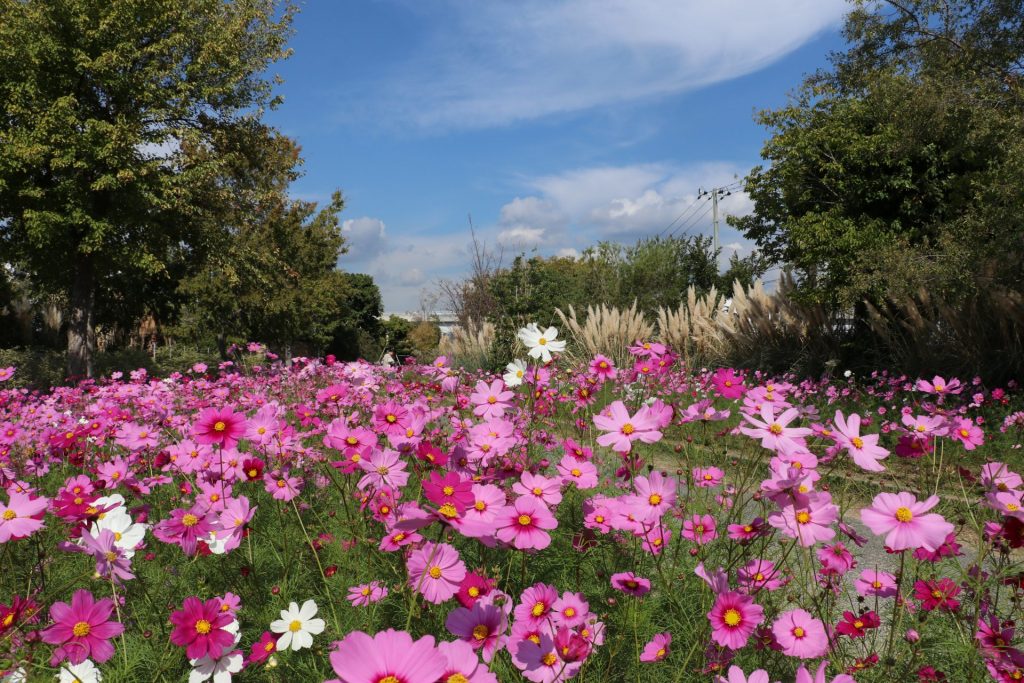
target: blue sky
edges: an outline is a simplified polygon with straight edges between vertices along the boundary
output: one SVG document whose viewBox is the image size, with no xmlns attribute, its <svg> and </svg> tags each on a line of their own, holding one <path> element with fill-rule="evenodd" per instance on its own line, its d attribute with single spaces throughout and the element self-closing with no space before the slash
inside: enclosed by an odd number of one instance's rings
<svg viewBox="0 0 1024 683">
<path fill-rule="evenodd" d="M 343 270 L 371 273 L 381 287 L 387 312 L 417 311 L 441 278 L 456 279 L 468 270 L 468 214 L 488 247 L 508 259 L 520 252 L 573 255 L 602 239 L 631 243 L 641 236 L 660 234 L 682 213 L 689 233 L 711 234 L 710 215 L 700 218 L 703 206 L 692 207 L 698 188 L 731 183 L 757 164 L 766 132 L 753 121 L 756 109 L 779 106 L 805 74 L 825 65 L 828 52 L 842 47 L 839 25 L 847 4 L 841 0 L 308 0 L 295 22 L 294 55 L 273 69 L 284 78 L 284 104 L 267 118 L 302 146 L 306 173 L 293 187 L 295 197 L 324 201 L 336 187 L 345 193 L 344 230 L 351 250 L 338 261 Z M 749 246 L 734 230 L 722 227 L 723 260 L 733 250 L 748 254 Z M 751 204 L 741 192 L 724 199 L 722 211 L 743 214 Z"/>
</svg>

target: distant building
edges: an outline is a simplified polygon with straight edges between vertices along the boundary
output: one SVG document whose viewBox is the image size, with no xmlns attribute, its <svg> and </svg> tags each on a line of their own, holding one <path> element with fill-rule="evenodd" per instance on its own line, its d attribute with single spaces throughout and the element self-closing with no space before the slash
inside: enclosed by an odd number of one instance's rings
<svg viewBox="0 0 1024 683">
<path fill-rule="evenodd" d="M 451 335 L 454 329 L 458 324 L 457 317 L 452 313 L 444 311 L 428 312 L 430 313 L 416 312 L 391 313 L 383 315 L 384 319 L 393 316 L 412 322 L 419 322 L 425 320 L 436 323 L 440 330 L 442 337 L 447 337 Z"/>
</svg>

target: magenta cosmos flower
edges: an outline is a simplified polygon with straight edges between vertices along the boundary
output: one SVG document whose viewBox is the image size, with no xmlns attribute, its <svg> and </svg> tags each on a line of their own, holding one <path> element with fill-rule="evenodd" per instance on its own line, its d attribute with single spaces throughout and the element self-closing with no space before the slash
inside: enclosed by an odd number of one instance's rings
<svg viewBox="0 0 1024 683">
<path fill-rule="evenodd" d="M 224 448 L 233 446 L 245 435 L 247 428 L 246 418 L 244 414 L 234 412 L 229 406 L 221 408 L 207 408 L 200 412 L 192 430 L 193 435 L 197 443 L 204 444 L 216 444 Z"/>
<path fill-rule="evenodd" d="M 427 499 L 439 506 L 444 511 L 446 504 L 456 513 L 451 515 L 445 514 L 446 517 L 453 517 L 462 514 L 466 509 L 474 504 L 473 483 L 470 479 L 463 480 L 458 473 L 449 471 L 442 476 L 435 471 L 431 471 L 428 480 L 421 483 Z"/>
<path fill-rule="evenodd" d="M 448 661 L 435 647 L 433 636 L 425 636 L 414 642 L 409 633 L 389 629 L 372 637 L 361 631 L 352 632 L 335 644 L 335 649 L 330 655 L 330 662 L 339 678 L 330 680 L 325 683 L 436 683 L 446 671 Z"/>
<path fill-rule="evenodd" d="M 221 611 L 221 601 L 215 598 L 203 602 L 198 597 L 190 596 L 184 600 L 183 609 L 173 612 L 170 618 L 175 627 L 169 637 L 172 643 L 186 648 L 186 655 L 191 659 L 198 659 L 205 656 L 218 659 L 226 648 L 234 644 L 234 634 L 224 628 L 234 620 L 230 614 Z"/>
<path fill-rule="evenodd" d="M 595 415 L 593 419 L 595 426 L 606 433 L 597 438 L 597 443 L 621 453 L 629 453 L 632 447 L 632 442 L 639 440 L 645 443 L 653 443 L 659 441 L 662 437 L 662 433 L 658 429 L 657 423 L 645 408 L 641 408 L 635 415 L 631 416 L 622 401 L 615 401 L 599 414 Z"/>
<path fill-rule="evenodd" d="M 8 504 L 0 503 L 0 543 L 27 537 L 34 533 L 43 527 L 43 517 L 50 501 L 46 498 L 31 498 L 28 494 L 18 492 L 11 489 Z"/>
<path fill-rule="evenodd" d="M 883 493 L 876 495 L 871 507 L 861 509 L 861 518 L 865 525 L 876 535 L 886 535 L 885 544 L 893 550 L 897 551 L 922 547 L 933 552 L 946 541 L 947 536 L 954 532 L 954 526 L 944 520 L 941 515 L 933 513 L 924 514 L 940 502 L 938 496 L 932 496 L 922 502 L 918 502 L 915 496 L 907 492 L 902 492 L 897 494 Z"/>
<path fill-rule="evenodd" d="M 50 608 L 50 615 L 55 624 L 42 631 L 43 642 L 60 645 L 53 657 L 57 662 L 67 660 L 74 664 L 79 664 L 89 657 L 100 664 L 110 659 L 115 651 L 110 640 L 124 632 L 124 625 L 108 619 L 114 608 L 112 600 L 106 599 L 96 601 L 90 592 L 80 588 L 72 596 L 71 604 L 60 602 L 54 603 Z"/>
<path fill-rule="evenodd" d="M 828 648 L 828 641 L 823 622 L 814 618 L 806 611 L 798 608 L 784 613 L 777 618 L 772 627 L 772 631 L 784 654 L 803 659 L 812 659 L 824 655 Z"/>
<path fill-rule="evenodd" d="M 712 639 L 721 646 L 736 650 L 744 646 L 755 629 L 764 620 L 764 612 L 762 607 L 754 602 L 751 596 L 729 591 L 719 594 L 711 610 L 707 615 L 712 625 Z"/>
<path fill-rule="evenodd" d="M 455 595 L 466 574 L 466 568 L 455 548 L 445 543 L 436 544 L 432 542 L 428 542 L 411 554 L 407 562 L 409 582 L 413 589 L 421 593 L 427 601 L 436 604 L 443 603 Z"/>
<path fill-rule="evenodd" d="M 712 383 L 715 388 L 722 397 L 730 400 L 738 398 L 743 395 L 745 388 L 742 383 L 742 378 L 736 374 L 734 370 L 730 368 L 719 368 L 712 377 Z"/>
<path fill-rule="evenodd" d="M 846 450 L 857 465 L 867 471 L 877 472 L 886 470 L 878 461 L 889 456 L 889 451 L 877 445 L 879 438 L 878 434 L 860 435 L 860 429 L 861 419 L 858 413 L 851 413 L 848 418 L 844 418 L 842 412 L 837 410 L 835 416 L 836 433 L 835 438 L 837 443 Z"/>
<path fill-rule="evenodd" d="M 458 683 L 462 681 L 466 683 L 498 683 L 497 677 L 481 664 L 476 652 L 466 643 L 462 641 L 454 641 L 450 642 L 439 642 L 437 646 L 438 651 L 445 657 L 447 664 L 444 672 L 440 678 L 441 683 Z"/>
<path fill-rule="evenodd" d="M 651 583 L 648 579 L 634 575 L 632 572 L 617 573 L 612 575 L 610 580 L 613 588 L 633 596 L 638 597 L 643 596 L 651 590 Z"/>
<path fill-rule="evenodd" d="M 541 501 L 531 496 L 524 496 L 517 499 L 498 513 L 494 522 L 498 539 L 519 549 L 544 549 L 551 543 L 551 537 L 546 531 L 557 527 L 556 519 Z"/>
<path fill-rule="evenodd" d="M 459 607 L 450 612 L 446 620 L 446 626 L 449 631 L 467 643 L 475 650 L 482 650 L 484 662 L 490 662 L 496 653 L 504 644 L 506 639 L 507 621 L 504 610 L 494 605 L 484 604 L 478 601 L 470 608 Z"/>
<path fill-rule="evenodd" d="M 666 658 L 670 652 L 671 636 L 670 632 L 664 632 L 655 635 L 645 646 L 639 658 L 641 662 L 655 662 L 660 661 Z"/>
</svg>

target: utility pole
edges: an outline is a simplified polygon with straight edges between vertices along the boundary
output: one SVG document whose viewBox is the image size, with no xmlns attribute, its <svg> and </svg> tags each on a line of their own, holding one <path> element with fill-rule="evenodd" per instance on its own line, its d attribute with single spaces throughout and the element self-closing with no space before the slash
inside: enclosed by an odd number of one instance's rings
<svg viewBox="0 0 1024 683">
<path fill-rule="evenodd" d="M 713 235 L 713 250 L 716 260 L 719 247 L 719 225 L 718 202 L 719 195 L 722 190 L 716 187 L 712 192 Z"/>
</svg>

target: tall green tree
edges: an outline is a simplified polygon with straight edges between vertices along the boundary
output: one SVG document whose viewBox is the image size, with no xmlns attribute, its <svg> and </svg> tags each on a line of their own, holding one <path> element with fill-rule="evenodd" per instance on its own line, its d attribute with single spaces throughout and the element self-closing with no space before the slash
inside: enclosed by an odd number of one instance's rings
<svg viewBox="0 0 1024 683">
<path fill-rule="evenodd" d="M 115 291 L 132 311 L 168 300 L 191 263 L 202 262 L 230 222 L 216 218 L 232 192 L 228 169 L 252 145 L 268 138 L 260 119 L 264 110 L 277 104 L 266 68 L 289 53 L 286 48 L 294 7 L 271 0 L 0 0 L 0 227 L 0 258 L 21 267 L 38 287 L 67 296 L 69 302 L 68 367 L 70 375 L 90 375 L 98 296 L 106 301 Z"/>
<path fill-rule="evenodd" d="M 768 164 L 755 168 L 746 179 L 746 189 L 755 203 L 752 214 L 733 220 L 773 263 L 792 265 L 800 279 L 799 294 L 809 300 L 843 308 L 927 289 L 956 299 L 996 284 L 1017 284 L 1024 275 L 1024 3 L 1019 0 L 888 0 L 856 2 L 843 30 L 850 48 L 832 56 L 832 68 L 809 76 L 786 106 L 759 114 L 759 121 L 772 132 L 761 154 Z"/>
</svg>

